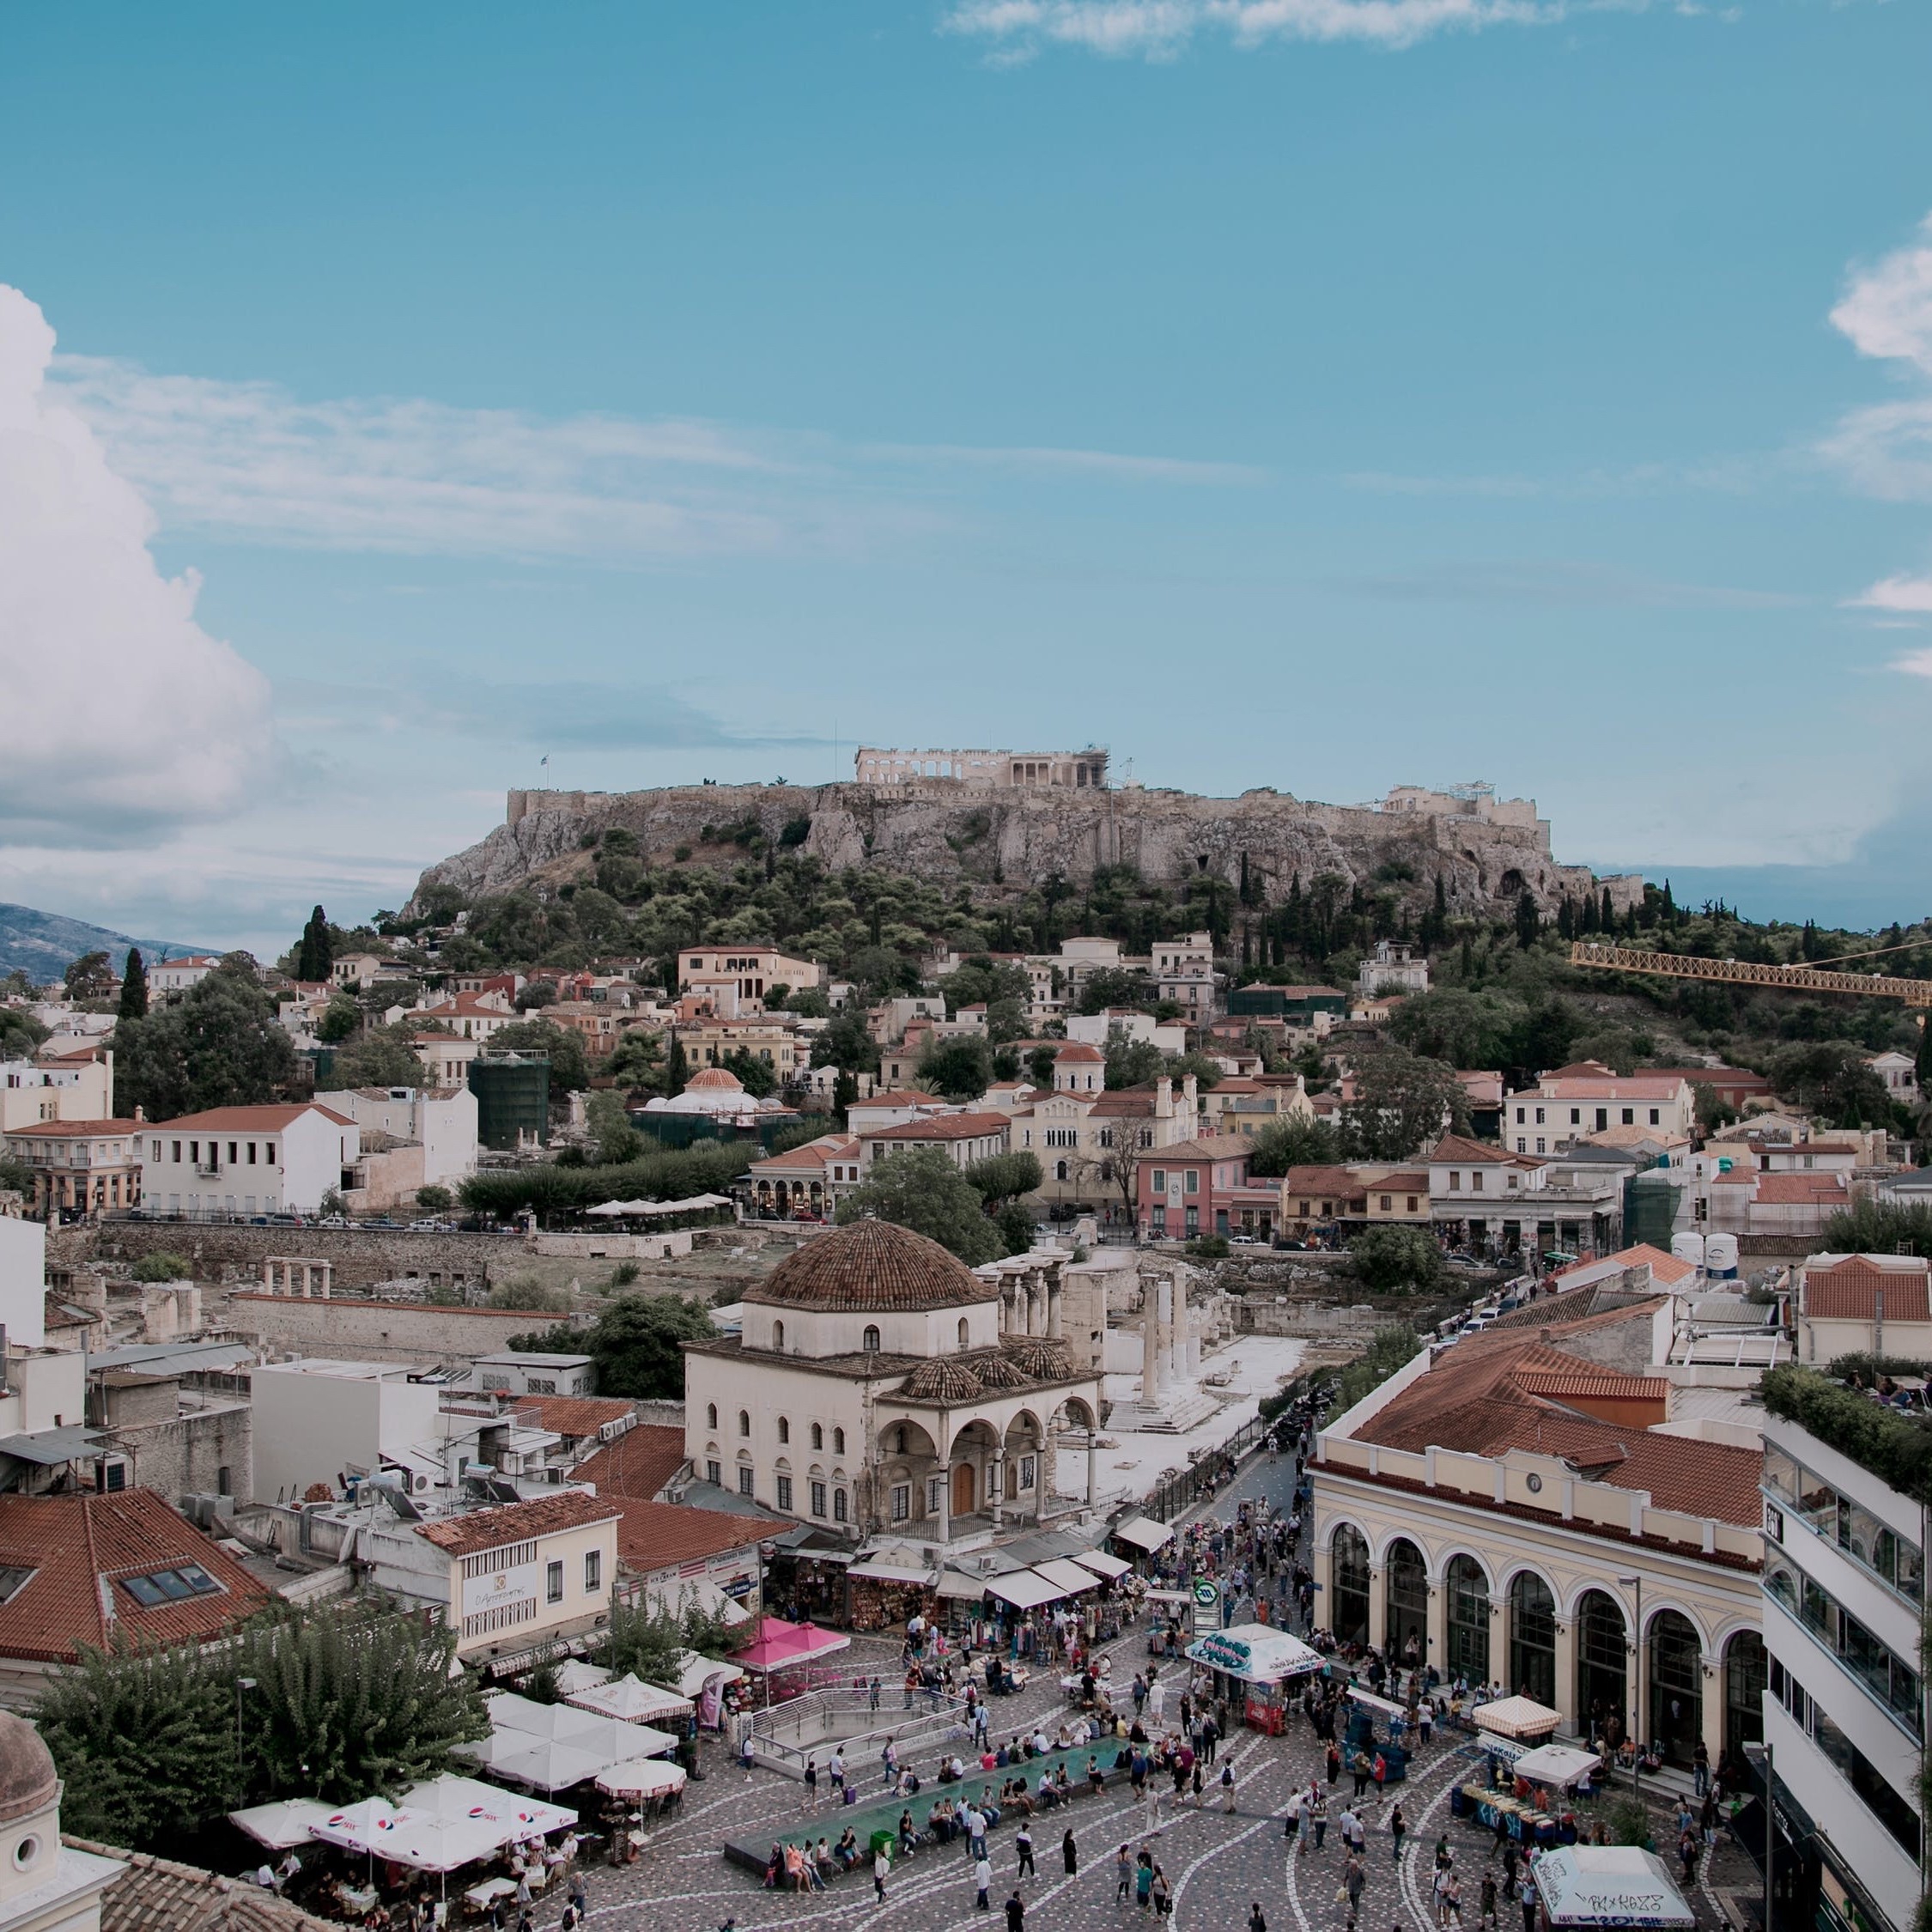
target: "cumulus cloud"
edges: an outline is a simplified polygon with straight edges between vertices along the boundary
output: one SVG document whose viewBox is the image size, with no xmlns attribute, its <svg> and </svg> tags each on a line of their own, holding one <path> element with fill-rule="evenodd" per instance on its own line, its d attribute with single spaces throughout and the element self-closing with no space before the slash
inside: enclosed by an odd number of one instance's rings
<svg viewBox="0 0 1932 1932">
<path fill-rule="evenodd" d="M 1857 410 L 1846 416 L 1824 444 L 1825 454 L 1841 467 L 1856 487 L 1883 500 L 1932 502 L 1932 216 L 1927 217 L 1913 241 L 1853 276 L 1829 319 L 1862 355 L 1893 364 L 1913 392 L 1900 400 Z M 1932 578 L 1899 574 L 1884 578 L 1850 601 L 1854 606 L 1883 612 L 1891 620 L 1932 617 Z M 1929 655 L 1922 652 L 1896 661 L 1895 669 L 1927 675 Z"/>
<path fill-rule="evenodd" d="M 1243 49 L 1278 41 L 1361 43 L 1399 50 L 1443 33 L 1480 31 L 1501 25 L 1548 26 L 1584 11 L 1645 11 L 1645 0 L 963 0 L 944 19 L 945 30 L 990 42 L 1001 59 L 1029 58 L 1046 46 L 1068 46 L 1105 56 L 1170 59 L 1202 34 L 1218 33 Z M 1676 12 L 1702 12 L 1702 7 L 1680 0 Z"/>
<path fill-rule="evenodd" d="M 397 553 L 632 561 L 840 550 L 938 528 L 947 519 L 931 501 L 910 500 L 904 486 L 908 465 L 923 470 L 929 483 L 971 470 L 1179 485 L 1249 482 L 1256 473 L 1238 466 L 1151 455 L 1056 448 L 843 447 L 823 437 L 767 435 L 690 421 L 644 421 L 599 414 L 552 420 L 514 410 L 462 409 L 415 398 L 302 401 L 274 384 L 154 374 L 121 360 L 62 357 L 55 371 L 64 396 L 102 438 L 118 469 L 148 495 L 168 527 L 285 546 Z"/>
<path fill-rule="evenodd" d="M 88 425 L 46 381 L 56 337 L 37 306 L 17 290 L 0 284 L 0 680 L 5 690 L 6 756 L 0 759 L 0 835 L 58 845 L 125 842 L 229 811 L 266 762 L 270 738 L 267 681 L 226 644 L 210 637 L 193 619 L 198 579 L 162 577 L 148 547 L 155 522 L 140 492 L 116 471 Z"/>
</svg>

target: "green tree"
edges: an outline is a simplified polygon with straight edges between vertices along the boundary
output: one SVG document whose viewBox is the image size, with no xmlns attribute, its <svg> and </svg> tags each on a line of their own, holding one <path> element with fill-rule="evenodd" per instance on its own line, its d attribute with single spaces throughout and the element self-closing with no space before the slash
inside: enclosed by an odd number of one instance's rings
<svg viewBox="0 0 1932 1932">
<path fill-rule="evenodd" d="M 513 1003 L 519 1012 L 528 1012 L 556 1003 L 560 996 L 556 981 L 544 979 L 528 981 L 516 992 Z"/>
<path fill-rule="evenodd" d="M 1692 1082 L 1692 1090 L 1696 1122 L 1700 1134 L 1707 1137 L 1723 1127 L 1734 1123 L 1739 1117 L 1735 1109 L 1720 1098 L 1714 1087 L 1704 1082 Z"/>
<path fill-rule="evenodd" d="M 683 1091 L 690 1078 L 687 1054 L 676 1030 L 672 1029 L 670 1032 L 662 1080 L 664 1094 L 674 1098 Z"/>
<path fill-rule="evenodd" d="M 1907 1206 L 1865 1200 L 1829 1216 L 1821 1239 L 1822 1250 L 1833 1253 L 1903 1254 L 1932 1259 L 1932 1208 L 1923 1205 Z"/>
<path fill-rule="evenodd" d="M 331 931 L 323 908 L 316 904 L 304 928 L 297 951 L 294 975 L 297 981 L 312 984 L 327 981 L 331 975 L 333 951 Z"/>
<path fill-rule="evenodd" d="M 969 1267 L 1001 1257 L 1005 1251 L 999 1230 L 986 1214 L 980 1194 L 942 1149 L 916 1148 L 893 1154 L 876 1163 L 866 1181 L 841 1204 L 836 1217 L 841 1225 L 871 1216 L 914 1230 L 939 1242 Z"/>
<path fill-rule="evenodd" d="M 760 1098 L 769 1097 L 777 1091 L 779 1081 L 776 1071 L 769 1060 L 742 1045 L 727 1052 L 720 1064 L 738 1078 L 747 1095 Z"/>
<path fill-rule="evenodd" d="M 440 1213 L 447 1211 L 454 1206 L 454 1197 L 450 1189 L 439 1184 L 428 1184 L 418 1189 L 416 1195 L 416 1206 L 431 1213 Z"/>
<path fill-rule="evenodd" d="M 1199 1092 L 1205 1093 L 1212 1090 L 1224 1075 L 1219 1062 L 1206 1053 L 1190 1052 L 1172 1057 L 1166 1064 L 1164 1071 L 1178 1084 L 1190 1074 L 1195 1078 Z"/>
<path fill-rule="evenodd" d="M 362 1018 L 361 1008 L 353 999 L 338 995 L 331 999 L 315 1028 L 316 1038 L 324 1044 L 336 1045 L 343 1043 L 353 1038 L 361 1027 Z"/>
<path fill-rule="evenodd" d="M 586 1107 L 587 1122 L 597 1139 L 598 1158 L 607 1165 L 636 1160 L 645 1151 L 644 1138 L 632 1123 L 622 1097 L 615 1090 L 599 1090 L 590 1094 Z"/>
<path fill-rule="evenodd" d="M 1379 1291 L 1406 1290 L 1429 1292 L 1439 1284 L 1444 1268 L 1438 1243 L 1427 1230 L 1414 1227 L 1385 1226 L 1369 1229 L 1352 1239 L 1348 1246 L 1357 1274 L 1368 1287 Z"/>
<path fill-rule="evenodd" d="M 1540 916 L 1534 895 L 1526 886 L 1519 895 L 1515 914 L 1515 929 L 1519 947 L 1526 951 L 1534 945 L 1541 928 Z"/>
<path fill-rule="evenodd" d="M 1118 1028 L 1110 1030 L 1105 1053 L 1105 1085 L 1111 1091 L 1150 1084 L 1169 1072 L 1166 1058 L 1151 1042 L 1132 1040 Z"/>
<path fill-rule="evenodd" d="M 138 948 L 130 948 L 125 958 L 118 1010 L 119 1019 L 140 1019 L 145 1018 L 149 1010 L 149 990 L 145 963 Z"/>
<path fill-rule="evenodd" d="M 31 1013 L 19 1007 L 0 1005 L 0 1059 L 30 1058 L 48 1036 L 48 1029 L 37 1021 Z"/>
<path fill-rule="evenodd" d="M 999 1236 L 1005 1255 L 1026 1253 L 1034 1244 L 1034 1217 L 1018 1200 L 1008 1200 L 993 1212 L 993 1223 Z"/>
<path fill-rule="evenodd" d="M 158 1121 L 216 1107 L 265 1103 L 287 1090 L 295 1072 L 293 1047 L 253 974 L 226 960 L 177 1001 L 141 1020 L 121 1021 L 115 1030 L 117 1113 L 127 1117 L 139 1106 L 148 1119 Z"/>
<path fill-rule="evenodd" d="M 1462 1069 L 1501 1068 L 1518 1064 L 1519 1034 L 1528 1015 L 1525 1005 L 1507 993 L 1491 989 L 1475 991 L 1458 987 L 1442 987 L 1406 999 L 1392 1017 L 1388 1030 L 1396 1041 L 1410 1050 Z"/>
<path fill-rule="evenodd" d="M 1325 1121 L 1291 1116 L 1272 1123 L 1255 1133 L 1249 1171 L 1257 1177 L 1272 1178 L 1285 1176 L 1292 1167 L 1336 1165 L 1342 1158 L 1341 1138 L 1335 1127 Z"/>
<path fill-rule="evenodd" d="M 626 1295 L 613 1302 L 591 1327 L 584 1330 L 564 1324 L 542 1333 L 513 1338 L 509 1346 L 526 1352 L 576 1352 L 591 1354 L 596 1364 L 598 1394 L 638 1400 L 678 1400 L 684 1391 L 683 1341 L 714 1339 L 717 1332 L 706 1309 L 675 1295 L 652 1297 Z"/>
<path fill-rule="evenodd" d="M 1082 983 L 1077 1012 L 1083 1015 L 1097 1015 L 1115 1007 L 1151 1012 L 1157 999 L 1157 989 L 1144 973 L 1130 969 L 1106 968 L 1089 975 Z"/>
<path fill-rule="evenodd" d="M 1030 1151 L 1022 1150 L 988 1157 L 969 1165 L 964 1171 L 967 1181 L 977 1190 L 989 1210 L 1039 1190 L 1044 1178 L 1040 1159 Z"/>
<path fill-rule="evenodd" d="M 1932 1104 L 1932 1016 L 1922 1020 L 1915 1063 L 1917 1084 L 1923 1101 Z"/>
<path fill-rule="evenodd" d="M 105 999 L 114 990 L 114 978 L 107 952 L 97 950 L 85 953 L 70 963 L 64 975 L 65 990 L 69 999 L 77 1002 Z"/>
<path fill-rule="evenodd" d="M 1351 1158 L 1397 1160 L 1413 1159 L 1446 1130 L 1464 1127 L 1467 1119 L 1467 1096 L 1453 1069 L 1444 1063 L 1391 1046 L 1363 1056 L 1355 1071 L 1355 1097 L 1344 1103 L 1340 1115 L 1344 1147 Z"/>
<path fill-rule="evenodd" d="M 420 1088 L 430 1083 L 423 1063 L 412 1043 L 411 1030 L 405 1021 L 393 1025 L 374 1027 L 342 1046 L 336 1054 L 331 1079 L 336 1089 L 369 1086 Z"/>
<path fill-rule="evenodd" d="M 1850 1128 L 1891 1124 L 1893 1105 L 1880 1079 L 1866 1063 L 1866 1049 L 1857 1042 L 1841 1040 L 1796 1042 L 1773 1054 L 1766 1071 L 1778 1096 L 1816 1114 L 1836 1127 Z"/>
<path fill-rule="evenodd" d="M 866 1030 L 864 1013 L 851 1005 L 833 1017 L 815 1045 L 812 1064 L 817 1066 L 832 1066 L 852 1073 L 878 1072 L 880 1064 L 879 1048 Z"/>
<path fill-rule="evenodd" d="M 495 1030 L 489 1043 L 490 1052 L 548 1055 L 550 1066 L 550 1097 L 553 1104 L 562 1104 L 571 1092 L 584 1091 L 589 1084 L 588 1060 L 582 1035 L 549 1019 L 537 1018 L 515 1022 Z"/>
<path fill-rule="evenodd" d="M 560 1312 L 568 1307 L 568 1297 L 563 1291 L 546 1286 L 533 1273 L 515 1275 L 490 1286 L 486 1304 L 495 1309 Z"/>
<path fill-rule="evenodd" d="M 921 1087 L 958 1103 L 976 1099 L 984 1094 L 992 1079 L 992 1052 L 987 1041 L 973 1033 L 930 1041 L 918 1064 L 917 1078 Z"/>
<path fill-rule="evenodd" d="M 190 1261 L 179 1254 L 169 1250 L 156 1250 L 139 1258 L 132 1266 L 130 1272 L 137 1281 L 149 1283 L 161 1283 L 191 1279 L 193 1273 Z"/>
<path fill-rule="evenodd" d="M 621 1035 L 602 1072 L 617 1081 L 620 1088 L 655 1088 L 662 1077 L 663 1046 L 661 1037 L 641 1028 L 635 1028 Z"/>
<path fill-rule="evenodd" d="M 1416 1334 L 1406 1325 L 1392 1324 L 1377 1329 L 1365 1352 L 1343 1370 L 1338 1382 L 1332 1413 L 1339 1416 L 1360 1401 L 1415 1356 L 1421 1346 Z"/>
</svg>

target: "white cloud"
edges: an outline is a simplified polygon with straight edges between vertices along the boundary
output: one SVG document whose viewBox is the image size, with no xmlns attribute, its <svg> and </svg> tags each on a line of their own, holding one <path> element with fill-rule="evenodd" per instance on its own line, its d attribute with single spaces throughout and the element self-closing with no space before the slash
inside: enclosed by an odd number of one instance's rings
<svg viewBox="0 0 1932 1932">
<path fill-rule="evenodd" d="M 1502 25 L 1551 25 L 1585 11 L 1644 11 L 1646 0 L 963 0 L 942 22 L 946 31 L 989 41 L 1005 58 L 1025 58 L 1048 46 L 1070 46 L 1106 56 L 1170 59 L 1205 33 L 1221 34 L 1238 47 L 1251 48 L 1273 41 L 1354 42 L 1400 50 L 1443 33 L 1479 31 Z M 1679 4 L 1676 12 L 1701 12 L 1699 6 Z"/>
<path fill-rule="evenodd" d="M 848 450 L 823 437 L 762 435 L 702 422 L 582 416 L 554 421 L 511 410 L 468 410 L 410 398 L 303 402 L 273 384 L 154 375 L 123 361 L 63 357 L 55 370 L 64 394 L 103 439 L 118 468 L 149 495 L 167 528 L 296 547 L 429 554 L 635 560 L 824 550 L 933 528 L 945 519 L 931 503 L 908 501 L 903 472 L 916 465 L 933 476 L 969 468 L 1174 484 L 1251 482 L 1258 473 L 1238 465 L 1078 449 L 878 447 Z"/>
<path fill-rule="evenodd" d="M 1880 580 L 1853 601 L 1856 607 L 1869 608 L 1888 612 L 1932 615 L 1932 578 L 1916 578 L 1897 575 Z"/>
<path fill-rule="evenodd" d="M 265 766 L 270 749 L 268 684 L 257 671 L 194 623 L 197 578 L 163 579 L 148 548 L 155 520 L 137 489 L 118 472 L 86 422 L 46 380 L 56 337 L 38 307 L 18 290 L 0 284 L 0 688 L 5 691 L 5 753 L 0 759 L 0 835 L 64 845 L 124 842 L 228 811 Z"/>
<path fill-rule="evenodd" d="M 1925 374 L 1932 375 L 1932 216 L 1921 225 L 1917 243 L 1889 253 L 1874 266 L 1855 276 L 1829 319 L 1863 355 L 1909 361 Z"/>
<path fill-rule="evenodd" d="M 1932 678 L 1932 649 L 1923 649 L 1906 653 L 1893 660 L 1892 668 L 1907 674 Z"/>
</svg>

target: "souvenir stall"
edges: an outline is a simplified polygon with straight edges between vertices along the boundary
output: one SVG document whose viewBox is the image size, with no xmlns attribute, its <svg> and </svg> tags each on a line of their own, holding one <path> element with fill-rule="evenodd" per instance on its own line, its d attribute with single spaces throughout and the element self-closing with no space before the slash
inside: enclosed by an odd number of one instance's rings
<svg viewBox="0 0 1932 1932">
<path fill-rule="evenodd" d="M 1228 1680 L 1228 1686 L 1216 1686 L 1228 1698 L 1230 1687 L 1236 1693 L 1247 1726 L 1271 1735 L 1279 1735 L 1286 1723 L 1290 1685 L 1322 1670 L 1325 1661 L 1319 1653 L 1297 1637 L 1273 1626 L 1251 1622 L 1206 1634 L 1187 1647 L 1185 1655 L 1195 1665 Z"/>
<path fill-rule="evenodd" d="M 1378 1755 L 1383 1759 L 1386 1784 L 1405 1782 L 1409 1755 L 1407 1746 L 1409 1716 L 1406 1705 L 1381 1696 L 1359 1685 L 1350 1683 L 1344 1692 L 1348 1708 L 1343 1747 L 1346 1758 L 1360 1749 L 1372 1759 Z"/>
<path fill-rule="evenodd" d="M 1692 1928 L 1696 1923 L 1695 1915 L 1674 1883 L 1659 1857 L 1641 1847 L 1575 1845 L 1548 1851 L 1537 1860 L 1534 1870 L 1540 1932 L 1556 1932 L 1556 1929 L 1631 1928 L 1661 1929 Z"/>
<path fill-rule="evenodd" d="M 1523 1696 L 1513 1696 L 1476 1706 L 1471 1714 L 1483 1755 L 1480 1773 L 1450 1792 L 1452 1813 L 1473 1816 L 1486 1830 L 1504 1829 L 1512 1839 L 1548 1846 L 1575 1839 L 1574 1818 L 1546 1802 L 1551 1788 L 1546 1781 L 1518 1780 L 1515 1766 L 1534 1755 L 1552 1763 L 1550 1740 L 1560 1719 L 1560 1712 Z"/>
</svg>

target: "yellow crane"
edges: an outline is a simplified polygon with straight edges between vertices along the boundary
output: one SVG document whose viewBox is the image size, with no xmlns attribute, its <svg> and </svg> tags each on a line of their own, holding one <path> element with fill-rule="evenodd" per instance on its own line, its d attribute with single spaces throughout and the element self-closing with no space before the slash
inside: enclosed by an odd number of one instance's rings
<svg viewBox="0 0 1932 1932">
<path fill-rule="evenodd" d="M 1841 993 L 1899 999 L 1909 1006 L 1932 1009 L 1932 981 L 1830 970 L 1811 966 L 1784 966 L 1700 957 L 1579 940 L 1571 942 L 1570 959 L 1573 965 L 1675 979 L 1735 983 L 1791 990 Z M 1910 949 L 1885 947 L 1873 951 Z"/>
</svg>

